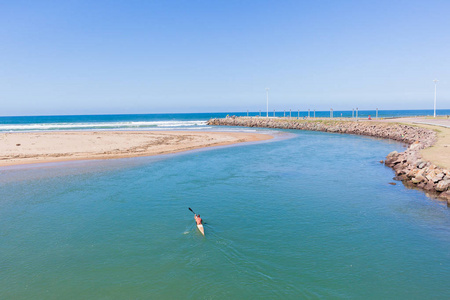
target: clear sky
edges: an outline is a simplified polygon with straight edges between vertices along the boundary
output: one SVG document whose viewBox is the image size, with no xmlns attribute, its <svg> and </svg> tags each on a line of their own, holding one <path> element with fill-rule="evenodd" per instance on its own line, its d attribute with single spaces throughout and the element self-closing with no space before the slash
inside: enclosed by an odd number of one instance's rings
<svg viewBox="0 0 450 300">
<path fill-rule="evenodd" d="M 190 112 L 266 110 L 266 87 L 270 88 L 269 109 L 318 110 L 339 109 L 416 109 L 433 108 L 434 86 L 433 79 L 438 78 L 438 108 L 450 108 L 450 1 L 395 1 L 241 1 L 197 1 L 193 0 L 179 1 L 6 1 L 0 0 L 0 115 Z"/>
</svg>

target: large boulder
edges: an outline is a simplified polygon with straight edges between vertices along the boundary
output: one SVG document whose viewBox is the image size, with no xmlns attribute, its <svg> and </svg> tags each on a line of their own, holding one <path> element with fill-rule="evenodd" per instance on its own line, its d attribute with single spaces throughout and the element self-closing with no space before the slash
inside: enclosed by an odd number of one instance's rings
<svg viewBox="0 0 450 300">
<path fill-rule="evenodd" d="M 410 171 L 405 174 L 410 178 L 413 178 L 418 176 L 420 176 L 418 175 L 423 176 L 424 170 L 422 169 L 410 169 L 412 170 L 408 170 Z"/>
<path fill-rule="evenodd" d="M 421 162 L 418 166 L 419 169 L 423 169 L 425 166 L 426 168 L 427 162 Z"/>
<path fill-rule="evenodd" d="M 424 187 L 423 188 L 424 190 L 429 191 L 435 191 L 435 185 L 432 181 L 428 181 Z"/>
<path fill-rule="evenodd" d="M 446 200 L 449 206 L 450 204 L 450 190 L 446 190 L 448 191 L 442 192 L 441 195 L 440 193 L 438 197 L 443 200 Z"/>
<path fill-rule="evenodd" d="M 392 151 L 392 152 L 388 154 L 385 160 L 385 165 L 390 166 L 388 167 L 392 167 L 395 164 L 392 162 L 396 161 L 399 155 L 400 154 L 396 151 Z"/>
<path fill-rule="evenodd" d="M 394 179 L 392 180 L 401 181 L 408 179 L 406 175 L 402 174 L 404 175 L 398 175 L 392 178 Z"/>
<path fill-rule="evenodd" d="M 393 166 L 392 167 L 397 175 L 401 175 L 405 174 L 409 172 L 408 168 L 408 164 L 402 163 L 398 163 Z"/>
<path fill-rule="evenodd" d="M 419 150 L 421 147 L 422 146 L 420 142 L 418 141 L 414 142 L 409 148 L 409 150 Z"/>
<path fill-rule="evenodd" d="M 416 183 L 424 182 L 426 180 L 425 177 L 424 177 L 421 175 L 416 175 L 415 177 L 411 179 L 412 182 L 418 184 Z"/>
<path fill-rule="evenodd" d="M 433 181 L 432 180 L 436 175 L 435 170 L 434 169 L 430 170 L 427 174 L 426 177 L 429 181 Z"/>
<path fill-rule="evenodd" d="M 432 181 L 436 183 L 437 182 L 443 179 L 444 175 L 445 177 L 444 173 L 441 172 L 441 173 L 436 174 L 432 179 Z"/>
<path fill-rule="evenodd" d="M 437 184 L 435 189 L 440 192 L 444 192 L 444 191 L 448 190 L 448 189 L 450 186 L 450 180 L 444 180 L 446 181 L 441 181 Z"/>
</svg>

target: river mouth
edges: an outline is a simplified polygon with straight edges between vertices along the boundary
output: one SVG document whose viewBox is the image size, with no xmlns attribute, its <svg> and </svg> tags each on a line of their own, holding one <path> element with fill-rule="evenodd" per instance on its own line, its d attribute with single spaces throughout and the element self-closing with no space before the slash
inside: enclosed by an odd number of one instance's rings
<svg viewBox="0 0 450 300">
<path fill-rule="evenodd" d="M 198 151 L 156 159 L 138 159 L 135 164 L 126 159 L 114 167 L 78 165 L 80 172 L 65 172 L 71 166 L 62 164 L 45 170 L 41 168 L 13 171 L 18 180 L 12 180 L 7 171 L 2 170 L 0 223 L 2 242 L 0 250 L 3 258 L 0 294 L 2 298 L 138 298 L 149 297 L 163 299 L 199 297 L 226 299 L 233 297 L 298 299 L 311 297 L 366 298 L 443 298 L 449 291 L 439 281 L 450 274 L 448 244 L 450 240 L 450 215 L 445 206 L 430 200 L 421 192 L 408 189 L 401 185 L 391 186 L 393 171 L 379 163 L 390 151 L 403 149 L 401 143 L 358 136 L 313 132 L 287 131 L 290 138 L 238 147 L 225 147 L 208 151 Z M 205 238 L 198 232 L 188 207 L 201 214 L 205 224 Z"/>
</svg>

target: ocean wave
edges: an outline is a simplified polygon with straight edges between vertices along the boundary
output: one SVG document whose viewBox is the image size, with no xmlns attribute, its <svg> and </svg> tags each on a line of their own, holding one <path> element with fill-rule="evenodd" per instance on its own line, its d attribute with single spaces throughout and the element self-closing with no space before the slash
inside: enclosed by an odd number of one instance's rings
<svg viewBox="0 0 450 300">
<path fill-rule="evenodd" d="M 155 129 L 172 128 L 174 129 L 178 127 L 181 128 L 202 126 L 206 126 L 206 121 L 195 120 L 193 121 L 174 121 L 152 121 L 130 122 L 109 122 L 87 123 L 44 123 L 22 124 L 0 124 L 0 132 L 23 131 L 42 131 L 65 130 L 77 130 L 100 129 L 108 130 L 109 129 L 143 129 L 148 128 Z"/>
</svg>

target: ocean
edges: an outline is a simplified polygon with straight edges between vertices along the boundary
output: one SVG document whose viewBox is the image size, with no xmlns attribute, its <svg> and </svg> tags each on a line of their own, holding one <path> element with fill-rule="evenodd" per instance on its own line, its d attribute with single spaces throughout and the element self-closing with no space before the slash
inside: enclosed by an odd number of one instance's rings
<svg viewBox="0 0 450 300">
<path fill-rule="evenodd" d="M 450 297 L 450 287 L 444 282 L 450 275 L 450 212 L 445 203 L 428 197 L 421 191 L 406 188 L 400 182 L 390 186 L 394 172 L 380 163 L 391 150 L 403 151 L 405 146 L 398 142 L 361 136 L 306 131 L 234 128 L 219 128 L 201 123 L 212 117 L 221 117 L 227 114 L 188 114 L 174 115 L 24 117 L 1 118 L 2 131 L 61 130 L 158 129 L 251 130 L 274 134 L 274 140 L 190 151 L 177 154 L 112 160 L 82 161 L 0 168 L 0 299 L 273 299 L 349 298 L 362 299 L 445 299 Z M 197 231 L 190 208 L 201 215 L 205 223 L 205 238 Z"/>
<path fill-rule="evenodd" d="M 206 121 L 212 118 L 222 118 L 228 116 L 266 116 L 267 112 L 230 112 L 228 113 L 205 113 L 173 114 L 138 114 L 116 115 L 78 115 L 56 116 L 24 116 L 0 117 L 0 132 L 31 131 L 70 130 L 175 130 L 181 129 L 184 130 L 206 130 L 211 129 L 211 127 L 206 125 Z M 433 116 L 433 110 L 378 110 L 378 118 L 395 118 L 409 116 Z M 304 118 L 308 116 L 308 111 L 276 111 L 275 116 L 280 117 L 287 116 Z M 343 117 L 347 118 L 356 117 L 356 111 L 333 111 L 333 117 Z M 375 118 L 376 111 L 358 111 L 358 118 Z M 315 117 L 330 117 L 330 111 L 319 111 L 315 112 Z M 450 109 L 446 110 L 437 110 L 437 116 L 450 115 Z M 314 111 L 309 111 L 309 116 L 314 117 Z M 273 110 L 268 116 L 274 116 Z"/>
</svg>

